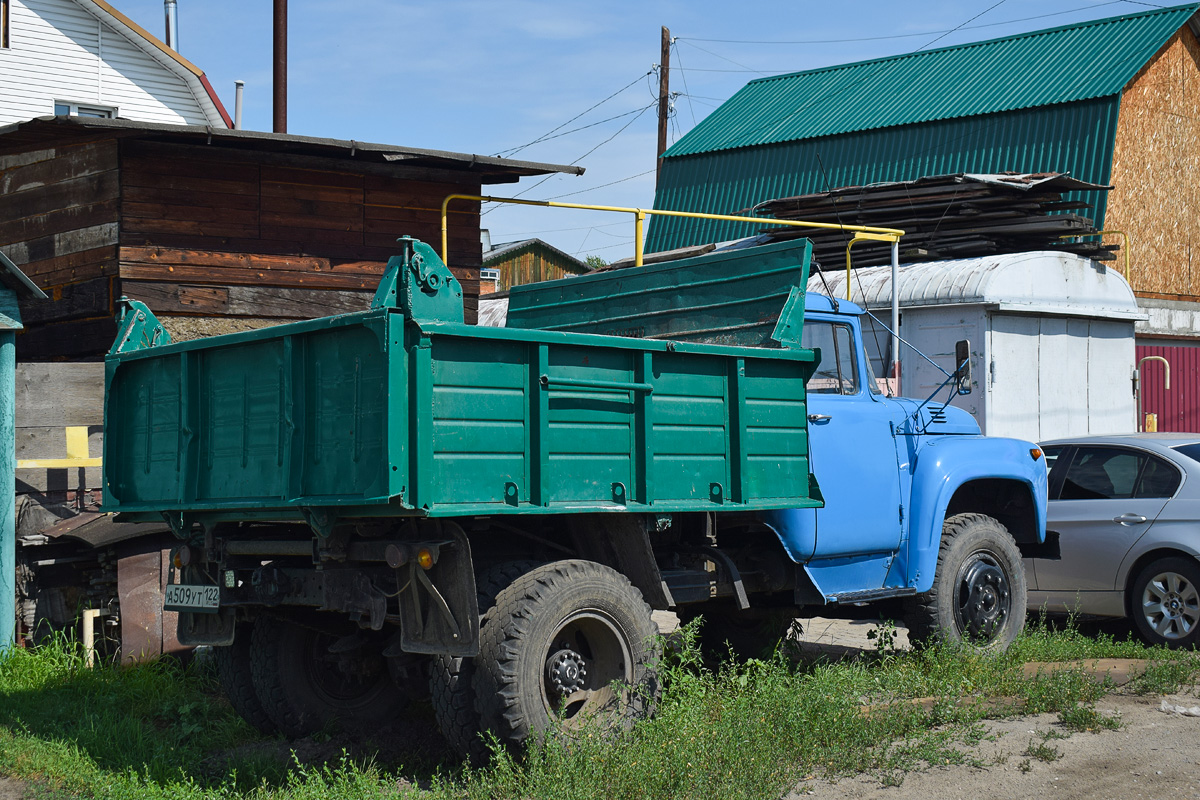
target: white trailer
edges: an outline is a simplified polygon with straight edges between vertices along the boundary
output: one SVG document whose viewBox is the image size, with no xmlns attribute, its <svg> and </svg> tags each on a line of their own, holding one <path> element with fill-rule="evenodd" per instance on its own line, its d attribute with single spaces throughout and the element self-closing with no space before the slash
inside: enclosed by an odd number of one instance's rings
<svg viewBox="0 0 1200 800">
<path fill-rule="evenodd" d="M 899 270 L 900 336 L 948 371 L 952 371 L 956 340 L 970 340 L 975 393 L 952 401 L 972 414 L 986 434 L 1040 441 L 1065 436 L 1136 431 L 1134 323 L 1145 319 L 1127 282 L 1116 268 L 1073 254 L 1043 251 L 904 265 Z M 891 267 L 855 269 L 851 282 L 853 302 L 866 306 L 880 321 L 866 320 L 864 335 L 877 375 L 883 376 L 891 359 L 888 325 L 891 300 Z M 912 349 L 901 345 L 901 391 L 905 396 L 923 398 L 932 394 L 945 377 Z M 846 298 L 845 270 L 826 270 L 825 277 L 835 298 Z M 809 291 L 825 291 L 819 275 L 808 284 Z"/>
</svg>

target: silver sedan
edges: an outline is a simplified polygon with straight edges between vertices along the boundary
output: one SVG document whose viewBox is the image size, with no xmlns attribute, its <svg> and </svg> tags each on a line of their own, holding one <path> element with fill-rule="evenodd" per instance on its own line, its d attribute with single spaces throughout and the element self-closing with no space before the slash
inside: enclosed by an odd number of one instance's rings
<svg viewBox="0 0 1200 800">
<path fill-rule="evenodd" d="M 1141 637 L 1149 643 L 1178 647 L 1193 647 L 1200 632 L 1200 434 L 1165 433 L 1092 436 L 1043 442 L 1049 473 L 1047 535 L 1049 548 L 1040 555 L 1053 555 L 1057 541 L 1057 557 L 1025 559 L 1029 588 L 1029 608 L 1130 618 Z"/>
</svg>

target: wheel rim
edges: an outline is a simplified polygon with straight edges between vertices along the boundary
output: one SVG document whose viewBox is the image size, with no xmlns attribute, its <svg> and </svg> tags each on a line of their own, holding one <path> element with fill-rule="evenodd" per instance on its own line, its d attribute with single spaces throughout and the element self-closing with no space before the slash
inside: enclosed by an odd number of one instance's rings
<svg viewBox="0 0 1200 800">
<path fill-rule="evenodd" d="M 1011 590 L 1007 575 L 994 556 L 989 552 L 981 551 L 972 554 L 960 568 L 957 583 L 956 621 L 958 629 L 964 638 L 975 641 L 990 641 L 997 637 L 1011 613 Z"/>
<path fill-rule="evenodd" d="M 558 625 L 545 654 L 541 677 L 542 697 L 548 717 L 560 720 L 566 728 L 578 727 L 587 720 L 617 710 L 623 691 L 612 686 L 615 681 L 629 686 L 633 681 L 633 652 L 621 630 L 612 618 L 599 610 L 589 609 L 575 612 L 567 617 Z"/>
<path fill-rule="evenodd" d="M 327 704 L 341 708 L 354 708 L 371 699 L 381 680 L 388 679 L 386 668 L 381 655 L 368 644 L 351 653 L 337 654 L 330 652 L 330 646 L 339 641 L 339 637 L 315 631 L 308 631 L 307 657 L 304 661 L 304 672 L 313 691 Z"/>
<path fill-rule="evenodd" d="M 1200 619 L 1200 590 L 1186 577 L 1176 572 L 1168 571 L 1155 575 L 1147 584 L 1142 594 L 1142 612 L 1144 620 L 1157 635 L 1168 641 L 1176 641 L 1191 635 Z"/>
</svg>

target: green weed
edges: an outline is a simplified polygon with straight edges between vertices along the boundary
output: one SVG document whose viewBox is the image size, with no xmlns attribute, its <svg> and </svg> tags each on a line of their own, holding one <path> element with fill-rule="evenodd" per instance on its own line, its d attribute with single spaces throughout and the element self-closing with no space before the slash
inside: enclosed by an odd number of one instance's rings
<svg viewBox="0 0 1200 800">
<path fill-rule="evenodd" d="M 988 653 L 943 644 L 909 652 L 894 647 L 894 629 L 884 624 L 877 631 L 878 653 L 845 663 L 795 664 L 785 649 L 768 659 L 706 667 L 697 645 L 698 620 L 674 635 L 659 667 L 663 688 L 656 715 L 621 732 L 589 727 L 529 745 L 518 754 L 496 746 L 490 766 L 478 770 L 406 750 L 385 750 L 363 740 L 347 740 L 335 734 L 294 744 L 262 738 L 237 718 L 202 668 L 165 661 L 151 665 L 86 667 L 77 645 L 64 639 L 31 651 L 13 650 L 0 657 L 0 774 L 33 779 L 49 793 L 108 800 L 385 800 L 419 794 L 428 800 L 491 798 L 774 798 L 803 782 L 865 773 L 896 786 L 909 771 L 947 764 L 979 764 L 970 753 L 984 735 L 980 720 L 1028 710 L 1058 712 L 1065 728 L 1088 730 L 1120 722 L 1094 711 L 1094 702 L 1112 687 L 1079 669 L 1024 676 L 1023 662 L 1109 657 L 1152 657 L 1155 661 L 1137 685 L 1144 692 L 1195 684 L 1200 668 L 1194 655 L 1145 648 L 1135 642 L 1088 636 L 1036 620 L 1006 653 Z M 1018 769 L 1059 757 L 1049 734 L 1031 742 Z M 932 708 L 911 701 L 933 697 Z"/>
</svg>

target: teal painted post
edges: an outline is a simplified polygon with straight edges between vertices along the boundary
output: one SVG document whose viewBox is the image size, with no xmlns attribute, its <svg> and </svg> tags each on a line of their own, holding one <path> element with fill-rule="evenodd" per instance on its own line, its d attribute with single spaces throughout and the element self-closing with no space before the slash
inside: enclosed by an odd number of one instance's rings
<svg viewBox="0 0 1200 800">
<path fill-rule="evenodd" d="M 0 333 L 0 445 L 3 449 L 0 459 L 0 653 L 14 645 L 16 616 L 15 595 L 15 471 L 16 465 L 15 442 L 15 331 L 3 329 Z"/>
</svg>

